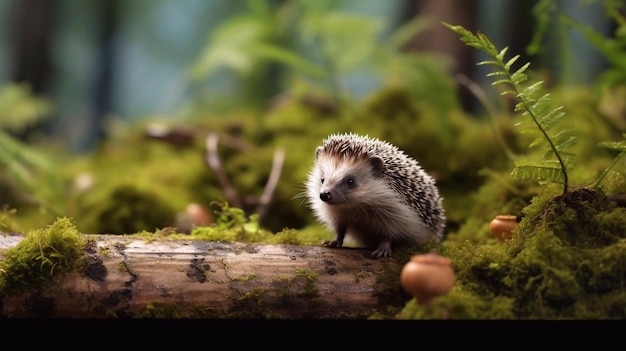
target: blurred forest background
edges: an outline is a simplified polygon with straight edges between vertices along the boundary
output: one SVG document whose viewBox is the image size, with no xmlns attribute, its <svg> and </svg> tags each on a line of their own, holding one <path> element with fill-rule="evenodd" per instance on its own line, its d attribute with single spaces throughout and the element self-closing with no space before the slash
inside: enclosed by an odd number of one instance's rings
<svg viewBox="0 0 626 351">
<path fill-rule="evenodd" d="M 437 176 L 442 188 L 451 183 L 469 193 L 481 182 L 458 177 L 477 170 L 459 167 L 449 180 L 443 170 L 454 172 L 454 164 L 439 165 L 446 138 L 454 137 L 454 131 L 422 131 L 433 135 L 413 146 L 419 135 L 405 130 L 412 124 L 413 106 L 396 119 L 380 117 L 386 113 L 394 114 L 406 103 L 405 94 L 388 95 L 385 104 L 371 97 L 392 87 L 408 87 L 408 100 L 421 104 L 417 110 L 439 116 L 461 114 L 484 121 L 485 105 L 458 80 L 463 77 L 492 93 L 483 67 L 475 64 L 484 57 L 460 41 L 458 35 L 441 25 L 441 21 L 486 34 L 498 48 L 509 47 L 509 52 L 522 55 L 520 62 L 532 61 L 532 70 L 552 88 L 593 86 L 611 65 L 606 55 L 579 30 L 557 19 L 561 13 L 603 37 L 612 38 L 619 25 L 606 8 L 624 10 L 623 1 L 379 0 L 284 0 L 280 1 L 168 0 L 5 0 L 0 2 L 0 103 L 1 151 L 8 158 L 1 163 L 0 204 L 28 214 L 30 204 L 46 208 L 19 225 L 23 228 L 49 222 L 56 215 L 76 216 L 82 231 L 126 233 L 174 224 L 173 215 L 190 203 L 207 203 L 224 196 L 217 177 L 203 162 L 204 138 L 197 143 L 193 156 L 186 157 L 179 148 L 168 154 L 183 163 L 165 162 L 167 150 L 147 151 L 134 139 L 119 139 L 139 124 L 145 132 L 152 121 L 184 129 L 221 131 L 267 149 L 268 153 L 252 154 L 253 160 L 233 160 L 233 148 L 222 152 L 225 170 L 242 193 L 261 193 L 277 148 L 287 148 L 282 181 L 289 184 L 276 187 L 273 216 L 283 220 L 266 224 L 273 230 L 310 223 L 310 216 L 294 198 L 311 162 L 312 150 L 329 132 L 355 131 L 383 138 L 400 145 Z M 157 218 L 124 227 L 110 225 L 120 221 L 119 203 L 105 207 L 106 200 L 135 193 Z M 92 171 L 90 181 L 101 185 L 100 192 L 78 195 L 74 190 L 87 169 Z M 353 107 L 367 104 L 378 118 L 367 119 Z M 293 101 L 312 108 L 314 115 L 289 109 Z M 458 156 L 475 163 L 478 169 L 485 163 L 471 154 Z M 140 168 L 126 168 L 119 159 L 125 157 L 127 163 L 147 162 Z M 141 191 L 158 187 L 158 202 Z M 99 181 L 94 169 L 110 172 Z M 262 164 L 263 170 L 251 177 L 252 167 Z M 167 173 L 184 167 L 186 175 Z M 159 200 L 171 206 L 159 212 Z M 143 177 L 143 187 L 132 182 Z M 450 208 L 451 222 L 458 218 Z M 306 135 L 306 142 L 298 144 L 301 135 Z M 118 152 L 117 159 L 104 154 Z M 397 85 L 404 79 L 412 83 Z"/>
<path fill-rule="evenodd" d="M 103 135 L 103 120 L 109 116 L 129 120 L 158 116 L 176 118 L 187 99 L 195 97 L 206 98 L 206 108 L 217 109 L 245 105 L 263 108 L 285 90 L 284 72 L 291 68 L 279 64 L 266 68 L 255 87 L 242 88 L 242 84 L 256 84 L 240 78 L 248 68 L 241 57 L 223 55 L 210 63 L 203 61 L 207 51 L 226 22 L 236 17 L 244 18 L 270 16 L 274 28 L 260 29 L 258 35 L 272 36 L 271 40 L 314 60 L 315 43 L 296 37 L 304 31 L 298 1 L 262 1 L 270 14 L 254 12 L 254 1 L 142 0 L 5 0 L 0 3 L 0 21 L 3 27 L 0 36 L 0 83 L 27 83 L 35 94 L 50 98 L 55 104 L 54 116 L 39 127 L 50 135 L 63 139 L 71 151 L 90 151 Z M 374 17 L 385 26 L 378 32 L 369 33 L 383 38 L 396 28 L 417 16 L 430 19 L 432 27 L 417 34 L 406 50 L 429 51 L 447 54 L 454 62 L 453 69 L 475 80 L 483 76 L 475 65 L 477 54 L 458 40 L 457 35 L 437 24 L 443 21 L 485 33 L 497 47 L 510 46 L 511 52 L 524 53 L 537 27 L 532 12 L 537 1 L 462 0 L 405 0 L 383 1 L 340 0 L 336 1 L 310 1 L 310 11 L 324 12 L 320 17 L 335 12 Z M 576 51 L 566 67 L 560 67 L 561 62 L 551 62 L 552 52 L 545 53 L 535 65 L 542 61 L 555 76 L 550 78 L 565 84 L 590 84 L 606 64 L 602 56 L 580 33 L 573 32 L 566 38 L 575 44 L 566 46 Z M 570 15 L 599 32 L 610 36 L 612 27 L 601 5 L 574 0 L 562 2 L 562 6 Z M 379 87 L 379 82 L 366 70 L 355 67 L 355 72 L 348 72 L 342 81 L 356 97 L 365 96 Z M 367 33 L 351 32 L 337 34 L 357 39 Z M 240 30 L 252 29 L 242 24 Z"/>
</svg>

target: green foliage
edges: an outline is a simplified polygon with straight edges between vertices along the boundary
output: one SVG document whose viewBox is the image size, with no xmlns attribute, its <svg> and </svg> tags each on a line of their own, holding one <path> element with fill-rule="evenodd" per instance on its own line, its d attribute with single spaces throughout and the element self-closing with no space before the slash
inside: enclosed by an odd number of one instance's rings
<svg viewBox="0 0 626 351">
<path fill-rule="evenodd" d="M 541 159 L 536 160 L 524 159 L 516 161 L 512 174 L 516 179 L 535 179 L 563 183 L 563 194 L 568 192 L 568 172 L 574 155 L 570 151 L 576 138 L 570 129 L 554 130 L 564 115 L 562 106 L 549 110 L 550 94 L 548 93 L 541 95 L 540 89 L 542 80 L 524 87 L 523 84 L 528 78 L 524 72 L 529 68 L 530 62 L 525 64 L 517 70 L 513 71 L 512 67 L 519 57 L 517 55 L 505 61 L 505 57 L 508 47 L 498 51 L 488 38 L 482 33 L 473 34 L 460 26 L 454 26 L 444 23 L 450 29 L 461 35 L 461 40 L 467 45 L 483 51 L 494 59 L 480 62 L 477 65 L 493 65 L 497 69 L 486 76 L 498 78 L 491 85 L 508 85 L 509 89 L 504 90 L 500 95 L 511 95 L 518 100 L 515 106 L 515 112 L 522 111 L 522 119 L 518 124 L 522 133 L 527 133 L 537 137 L 531 142 L 530 147 L 540 146 L 544 152 Z"/>
<path fill-rule="evenodd" d="M 39 97 L 33 96 L 30 86 L 26 84 L 10 84 L 0 88 L 0 129 L 6 129 L 18 132 L 23 130 L 27 127 L 48 117 L 52 111 L 52 103 L 47 99 Z"/>
<path fill-rule="evenodd" d="M 587 39 L 603 54 L 609 65 L 609 67 L 601 74 L 600 81 L 608 86 L 614 86 L 620 84 L 626 83 L 626 20 L 622 17 L 620 26 L 616 32 L 616 38 L 606 38 L 589 27 L 581 24 L 570 17 L 564 16 L 565 22 L 580 30 Z M 614 16 L 620 16 L 616 12 Z"/>
<path fill-rule="evenodd" d="M 379 17 L 347 13 L 333 9 L 334 3 L 327 1 L 309 1 L 291 0 L 273 8 L 265 2 L 249 1 L 247 13 L 230 18 L 213 32 L 201 54 L 188 70 L 191 84 L 199 84 L 224 70 L 234 73 L 246 94 L 246 102 L 267 100 L 280 93 L 288 94 L 296 98 L 316 92 L 326 96 L 339 108 L 349 107 L 352 98 L 347 87 L 353 74 L 369 77 L 374 84 L 404 85 L 417 97 L 437 111 L 440 117 L 437 121 L 440 131 L 445 137 L 447 112 L 458 103 L 453 84 L 444 71 L 451 63 L 448 58 L 431 54 L 420 54 L 404 50 L 405 45 L 418 33 L 433 25 L 431 21 L 418 17 L 385 36 L 385 31 L 389 31 Z M 237 106 L 241 104 L 241 99 L 236 99 Z"/>
<path fill-rule="evenodd" d="M 0 88 L 0 151 L 0 192 L 6 191 L 14 203 L 27 203 L 41 205 L 56 214 L 60 214 L 59 198 L 61 191 L 61 184 L 56 166 L 52 159 L 36 147 L 30 146 L 13 136 L 11 132 L 21 132 L 26 128 L 50 116 L 52 105 L 50 101 L 44 98 L 34 96 L 29 86 L 25 84 L 10 84 Z M 42 183 L 46 183 L 47 187 L 41 187 Z"/>
<path fill-rule="evenodd" d="M 186 237 L 195 240 L 206 240 L 226 242 L 253 242 L 271 244 L 310 245 L 319 243 L 328 237 L 321 237 L 319 233 L 325 231 L 321 227 L 314 230 L 298 230 L 291 228 L 286 228 L 275 233 L 260 227 L 258 214 L 246 215 L 242 209 L 230 206 L 228 202 L 224 201 L 216 201 L 212 205 L 218 208 L 215 211 L 217 217 L 214 225 L 196 228 Z"/>
<path fill-rule="evenodd" d="M 220 203 L 216 202 L 212 204 L 220 208 L 216 210 L 217 216 L 215 225 L 204 227 L 199 227 L 192 230 L 191 236 L 196 239 L 227 242 L 260 242 L 265 240 L 271 236 L 271 232 L 260 228 L 258 221 L 258 214 L 254 214 L 247 216 L 243 210 L 239 208 L 229 206 L 228 202 L 224 201 Z"/>
<path fill-rule="evenodd" d="M 71 220 L 66 217 L 57 219 L 54 223 L 46 227 L 29 232 L 17 245 L 3 251 L 4 259 L 0 261 L 0 294 L 18 294 L 31 289 L 39 289 L 43 290 L 51 286 L 53 277 L 61 273 L 73 270 L 80 261 L 85 242 Z"/>
<path fill-rule="evenodd" d="M 192 144 L 181 147 L 162 141 L 147 139 L 145 135 L 145 126 L 140 124 L 109 131 L 107 140 L 103 141 L 96 152 L 85 157 L 74 157 L 63 165 L 63 176 L 71 185 L 65 195 L 66 207 L 66 214 L 76 219 L 78 229 L 83 233 L 128 234 L 144 230 L 150 231 L 167 226 L 174 226 L 174 220 L 178 211 L 183 211 L 188 204 L 193 202 L 205 204 L 218 197 L 220 193 L 215 181 L 203 160 L 202 149 Z M 203 127 L 197 127 L 198 132 Z"/>
<path fill-rule="evenodd" d="M 603 54 L 608 64 L 600 78 L 600 83 L 609 86 L 617 85 L 626 82 L 626 18 L 623 14 L 626 6 L 622 0 L 589 0 L 579 1 L 581 6 L 588 6 L 598 2 L 604 9 L 605 13 L 616 25 L 614 38 L 606 38 L 591 27 L 583 24 L 563 11 L 564 2 L 557 0 L 539 0 L 533 8 L 533 15 L 537 20 L 537 27 L 531 43 L 528 48 L 528 52 L 532 54 L 538 52 L 543 48 L 550 46 L 552 54 L 564 55 L 572 49 L 564 45 L 567 33 L 569 28 L 575 28 L 581 32 L 589 42 Z M 556 37 L 550 41 L 549 45 L 545 45 L 544 41 L 550 34 Z"/>
</svg>

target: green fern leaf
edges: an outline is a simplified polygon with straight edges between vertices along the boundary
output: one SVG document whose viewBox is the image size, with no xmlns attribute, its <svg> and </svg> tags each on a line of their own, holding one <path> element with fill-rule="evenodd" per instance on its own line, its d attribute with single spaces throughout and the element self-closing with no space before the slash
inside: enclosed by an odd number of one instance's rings
<svg viewBox="0 0 626 351">
<path fill-rule="evenodd" d="M 536 179 L 554 182 L 561 180 L 561 169 L 558 162 L 539 162 L 527 160 L 521 160 L 514 163 L 516 164 L 511 174 L 514 178 L 522 180 Z"/>
<path fill-rule="evenodd" d="M 626 139 L 618 142 L 601 142 L 596 145 L 600 147 L 611 150 L 624 152 L 625 150 L 626 152 Z M 625 139 L 626 137 L 626 133 L 622 135 L 624 136 Z"/>
<path fill-rule="evenodd" d="M 614 158 L 612 162 L 602 173 L 598 178 L 593 185 L 593 187 L 600 187 L 603 183 L 609 173 L 611 173 L 616 166 L 626 157 L 626 133 L 621 134 L 625 139 L 618 142 L 601 142 L 596 145 L 599 147 L 615 151 L 619 151 L 619 154 Z"/>
<path fill-rule="evenodd" d="M 571 166 L 573 155 L 568 151 L 574 143 L 576 138 L 572 135 L 572 129 L 555 130 L 564 115 L 562 105 L 550 110 L 550 93 L 542 94 L 543 81 L 538 81 L 526 86 L 521 85 L 529 79 L 525 72 L 531 66 L 529 62 L 521 66 L 518 70 L 514 71 L 512 67 L 518 60 L 520 56 L 516 55 L 505 61 L 508 46 L 497 52 L 495 47 L 485 35 L 480 33 L 474 34 L 460 26 L 453 26 L 443 22 L 446 27 L 461 35 L 460 39 L 468 45 L 484 52 L 493 59 L 482 61 L 478 65 L 493 65 L 497 70 L 486 75 L 488 77 L 497 77 L 492 85 L 506 85 L 507 89 L 499 94 L 504 95 L 512 95 L 518 100 L 514 108 L 514 112 L 521 112 L 522 121 L 518 125 L 523 133 L 529 133 L 537 136 L 530 144 L 530 148 L 535 147 L 543 148 L 542 160 L 523 160 L 516 162 L 511 175 L 519 179 L 536 179 L 563 183 L 563 194 L 567 193 L 568 179 L 567 171 Z"/>
</svg>

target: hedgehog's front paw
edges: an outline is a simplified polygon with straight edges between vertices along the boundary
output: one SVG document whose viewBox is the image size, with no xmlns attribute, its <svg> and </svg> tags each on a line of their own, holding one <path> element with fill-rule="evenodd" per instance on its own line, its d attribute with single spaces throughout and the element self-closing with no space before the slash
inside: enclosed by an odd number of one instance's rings
<svg viewBox="0 0 626 351">
<path fill-rule="evenodd" d="M 326 240 L 322 241 L 322 246 L 334 248 L 340 248 L 342 245 L 342 243 L 336 240 L 328 241 L 329 240 Z"/>
<path fill-rule="evenodd" d="M 391 247 L 391 243 L 387 241 L 383 242 L 381 242 L 377 248 L 373 251 L 371 253 L 371 257 L 374 258 L 381 258 L 390 256 L 392 251 Z"/>
</svg>

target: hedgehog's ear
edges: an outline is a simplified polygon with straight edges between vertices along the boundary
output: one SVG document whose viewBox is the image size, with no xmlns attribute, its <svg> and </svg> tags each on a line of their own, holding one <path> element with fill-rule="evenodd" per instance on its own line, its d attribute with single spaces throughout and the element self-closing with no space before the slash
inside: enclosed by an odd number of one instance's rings
<svg viewBox="0 0 626 351">
<path fill-rule="evenodd" d="M 322 146 L 318 146 L 316 149 L 315 154 L 315 159 L 317 160 L 318 157 L 321 152 L 322 152 L 323 148 Z"/>
<path fill-rule="evenodd" d="M 383 159 L 377 156 L 373 156 L 369 158 L 369 162 L 371 166 L 374 175 L 377 176 L 382 176 L 384 169 Z"/>
</svg>

